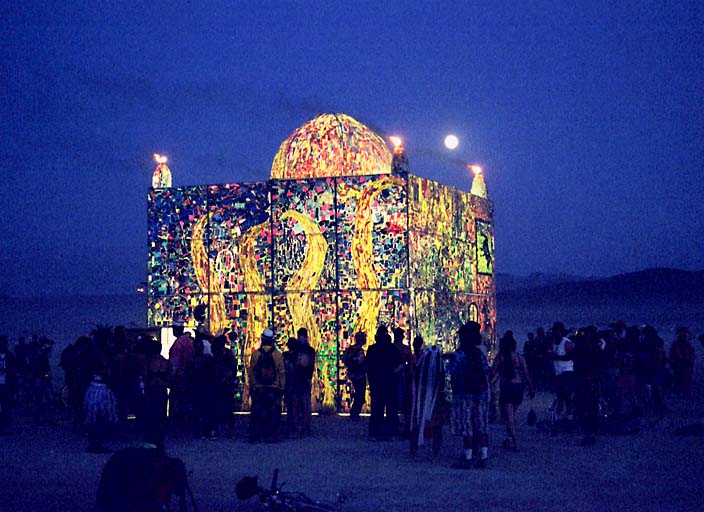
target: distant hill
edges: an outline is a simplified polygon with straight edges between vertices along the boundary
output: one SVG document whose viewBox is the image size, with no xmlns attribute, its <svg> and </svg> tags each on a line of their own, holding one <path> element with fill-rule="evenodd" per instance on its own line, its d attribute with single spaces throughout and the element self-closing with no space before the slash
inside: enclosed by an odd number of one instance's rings
<svg viewBox="0 0 704 512">
<path fill-rule="evenodd" d="M 496 286 L 498 291 L 505 292 L 516 290 L 545 287 L 558 284 L 581 281 L 591 279 L 583 277 L 560 273 L 561 274 L 551 274 L 535 272 L 527 276 L 520 276 L 511 274 L 501 273 L 496 273 Z"/>
<path fill-rule="evenodd" d="M 675 304 L 704 304 L 704 271 L 691 271 L 663 268 L 656 268 L 599 279 L 582 279 L 571 276 L 551 276 L 544 278 L 542 274 L 537 274 L 536 285 L 532 286 L 528 283 L 520 280 L 530 280 L 530 275 L 526 278 L 510 279 L 497 275 L 497 301 L 506 303 L 516 301 L 548 302 L 593 304 L 608 301 L 612 302 L 627 301 L 631 302 L 658 303 L 667 302 Z"/>
</svg>

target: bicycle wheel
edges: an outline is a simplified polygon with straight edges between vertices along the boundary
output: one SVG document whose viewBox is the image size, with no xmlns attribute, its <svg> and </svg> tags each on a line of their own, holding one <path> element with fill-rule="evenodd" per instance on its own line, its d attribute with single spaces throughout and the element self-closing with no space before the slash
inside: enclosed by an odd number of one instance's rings
<svg viewBox="0 0 704 512">
<path fill-rule="evenodd" d="M 333 512 L 336 510 L 331 506 L 320 504 L 305 504 L 295 508 L 296 512 Z"/>
<path fill-rule="evenodd" d="M 304 494 L 295 492 L 293 493 L 279 493 L 278 497 L 282 505 L 285 505 L 279 510 L 289 510 L 295 512 L 334 512 L 335 508 L 330 505 L 323 503 L 314 501 Z"/>
</svg>

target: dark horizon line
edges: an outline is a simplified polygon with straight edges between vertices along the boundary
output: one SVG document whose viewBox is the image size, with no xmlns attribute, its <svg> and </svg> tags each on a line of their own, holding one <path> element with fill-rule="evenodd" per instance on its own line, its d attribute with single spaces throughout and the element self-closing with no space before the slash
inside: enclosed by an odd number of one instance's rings
<svg viewBox="0 0 704 512">
<path fill-rule="evenodd" d="M 659 267 L 648 267 L 637 270 L 602 276 L 583 276 L 561 272 L 552 273 L 536 271 L 525 274 L 520 274 L 505 272 L 498 272 L 494 274 L 494 279 L 498 276 L 508 276 L 520 278 L 527 278 L 534 275 L 559 277 L 562 276 L 573 278 L 578 281 L 584 281 L 607 280 L 613 278 L 643 273 L 651 271 L 674 271 L 692 273 L 697 273 L 704 272 L 704 269 L 694 270 L 690 270 L 673 267 Z M 81 298 L 88 298 L 125 297 L 129 296 L 136 297 L 143 295 L 146 301 L 148 294 L 145 292 L 141 293 L 136 291 L 136 285 L 135 289 L 132 293 L 122 292 L 97 293 L 55 294 L 36 294 L 30 295 L 4 294 L 0 293 L 0 300 L 5 299 L 33 300 L 42 299 Z"/>
</svg>

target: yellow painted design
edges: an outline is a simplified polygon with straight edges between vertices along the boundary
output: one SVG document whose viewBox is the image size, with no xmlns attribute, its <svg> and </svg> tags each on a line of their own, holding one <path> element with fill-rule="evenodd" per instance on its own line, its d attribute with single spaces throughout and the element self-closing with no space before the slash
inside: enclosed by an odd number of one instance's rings
<svg viewBox="0 0 704 512">
<path fill-rule="evenodd" d="M 372 340 L 376 330 L 378 316 L 381 305 L 381 295 L 379 291 L 379 280 L 374 268 L 373 243 L 372 233 L 373 227 L 372 204 L 381 192 L 387 189 L 405 184 L 402 179 L 394 176 L 387 176 L 370 182 L 364 186 L 357 203 L 354 233 L 351 243 L 351 254 L 358 276 L 358 287 L 362 292 L 362 302 L 353 332 L 362 332 L 367 333 L 368 338 Z"/>
<path fill-rule="evenodd" d="M 306 327 L 310 344 L 318 352 L 322 344 L 322 337 L 311 307 L 312 293 L 308 290 L 314 290 L 320 279 L 328 246 L 327 242 L 315 220 L 304 214 L 294 210 L 289 210 L 280 217 L 282 222 L 287 219 L 292 219 L 300 225 L 306 236 L 307 241 L 305 258 L 300 267 L 289 280 L 286 287 L 286 302 L 295 328 Z M 325 366 L 314 375 L 313 389 L 319 388 L 318 375 L 322 375 L 323 399 L 323 408 L 335 408 L 335 392 L 334 383 L 329 380 L 330 371 L 329 364 L 323 357 L 318 361 Z"/>
<path fill-rule="evenodd" d="M 212 213 L 200 217 L 194 227 L 193 232 L 191 246 L 191 250 L 196 278 L 200 288 L 203 293 L 210 294 L 209 299 L 209 309 L 207 330 L 213 335 L 218 335 L 222 333 L 226 325 L 226 310 L 220 280 L 214 265 L 210 265 L 208 255 L 204 243 L 205 229 L 212 217 Z"/>
<path fill-rule="evenodd" d="M 238 256 L 239 266 L 244 277 L 245 291 L 259 291 L 264 289 L 264 282 L 257 265 L 255 254 L 257 237 L 269 226 L 269 222 L 263 222 L 247 231 L 241 238 Z M 248 322 L 243 353 L 245 368 L 248 368 L 251 355 L 257 347 L 259 342 L 261 333 L 268 327 L 267 296 L 260 293 L 253 293 L 248 295 L 249 302 L 248 307 Z M 247 404 L 249 400 L 248 372 L 244 372 L 245 382 L 242 403 Z"/>
<path fill-rule="evenodd" d="M 383 138 L 361 123 L 344 114 L 320 114 L 297 129 L 282 143 L 273 161 L 270 178 L 275 179 L 306 178 L 359 175 L 387 174 L 391 172 L 392 156 Z"/>
</svg>

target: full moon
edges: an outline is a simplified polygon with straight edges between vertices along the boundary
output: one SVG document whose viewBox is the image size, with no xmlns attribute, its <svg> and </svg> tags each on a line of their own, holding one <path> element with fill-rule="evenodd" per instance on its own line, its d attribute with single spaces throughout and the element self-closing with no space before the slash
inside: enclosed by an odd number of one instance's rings
<svg viewBox="0 0 704 512">
<path fill-rule="evenodd" d="M 458 137 L 457 139 L 456 135 L 450 134 L 445 137 L 444 142 L 446 148 L 452 150 L 456 149 L 459 143 Z"/>
</svg>

